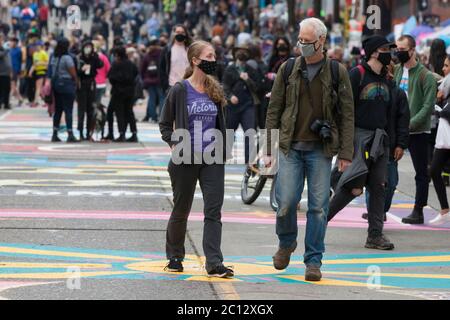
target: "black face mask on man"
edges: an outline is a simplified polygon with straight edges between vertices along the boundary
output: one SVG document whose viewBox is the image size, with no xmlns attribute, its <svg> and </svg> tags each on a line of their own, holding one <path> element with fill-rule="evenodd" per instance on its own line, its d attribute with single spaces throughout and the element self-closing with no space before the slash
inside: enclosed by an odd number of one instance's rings
<svg viewBox="0 0 450 320">
<path fill-rule="evenodd" d="M 397 51 L 396 54 L 397 57 L 400 62 L 400 63 L 404 64 L 408 62 L 410 59 L 409 51 Z"/>
<path fill-rule="evenodd" d="M 245 52 L 241 51 L 236 54 L 236 59 L 240 61 L 244 61 L 242 62 L 249 60 L 249 55 Z"/>
</svg>

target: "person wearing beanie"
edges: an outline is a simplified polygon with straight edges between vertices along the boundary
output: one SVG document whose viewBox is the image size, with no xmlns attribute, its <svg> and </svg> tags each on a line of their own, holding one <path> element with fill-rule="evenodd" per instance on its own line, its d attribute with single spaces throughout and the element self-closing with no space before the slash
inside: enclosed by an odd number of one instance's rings
<svg viewBox="0 0 450 320">
<path fill-rule="evenodd" d="M 394 250 L 394 245 L 383 233 L 386 197 L 385 186 L 389 160 L 392 158 L 396 170 L 396 162 L 401 159 L 408 144 L 408 129 L 409 115 L 405 97 L 396 99 L 398 95 L 394 94 L 395 84 L 387 78 L 387 66 L 391 64 L 392 50 L 396 45 L 387 41 L 383 36 L 375 35 L 363 40 L 363 48 L 365 52 L 365 58 L 362 64 L 350 70 L 350 79 L 354 98 L 355 120 L 355 153 L 351 166 L 337 180 L 335 187 L 335 194 L 331 200 L 328 222 L 355 198 L 362 194 L 364 186 L 370 194 L 368 198 L 368 220 L 369 224 L 366 248 L 382 250 Z M 393 99 L 394 95 L 396 97 L 394 106 Z M 403 106 L 398 108 L 397 104 Z"/>
</svg>

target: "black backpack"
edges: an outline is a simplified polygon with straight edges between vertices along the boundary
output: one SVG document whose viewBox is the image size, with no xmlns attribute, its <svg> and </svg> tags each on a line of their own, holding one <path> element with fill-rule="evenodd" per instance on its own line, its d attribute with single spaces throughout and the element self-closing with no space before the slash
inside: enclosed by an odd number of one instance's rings
<svg viewBox="0 0 450 320">
<path fill-rule="evenodd" d="M 333 90 L 335 95 L 338 96 L 339 84 L 339 63 L 337 60 L 331 59 L 331 68 L 332 84 Z M 296 58 L 289 58 L 286 63 L 285 69 L 283 71 L 283 78 L 285 86 L 286 87 L 287 87 L 289 78 L 292 72 L 293 68 L 295 64 Z M 340 103 L 338 99 L 336 99 L 337 102 L 336 109 L 339 116 L 341 113 Z"/>
</svg>

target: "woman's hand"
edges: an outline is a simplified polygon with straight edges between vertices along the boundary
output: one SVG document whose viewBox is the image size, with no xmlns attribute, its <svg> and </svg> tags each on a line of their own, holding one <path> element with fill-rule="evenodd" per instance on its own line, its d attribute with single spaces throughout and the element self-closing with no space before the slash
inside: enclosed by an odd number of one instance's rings
<svg viewBox="0 0 450 320">
<path fill-rule="evenodd" d="M 239 103 L 239 99 L 235 96 L 233 95 L 230 100 L 232 104 L 236 105 L 237 104 Z"/>
</svg>

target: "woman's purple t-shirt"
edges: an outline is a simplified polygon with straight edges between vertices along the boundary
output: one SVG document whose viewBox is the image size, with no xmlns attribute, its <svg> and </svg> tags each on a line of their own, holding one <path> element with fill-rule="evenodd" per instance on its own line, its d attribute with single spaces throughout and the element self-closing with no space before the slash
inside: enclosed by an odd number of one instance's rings
<svg viewBox="0 0 450 320">
<path fill-rule="evenodd" d="M 218 111 L 216 104 L 212 101 L 206 93 L 201 93 L 194 89 L 188 80 L 185 80 L 187 91 L 187 105 L 189 120 L 189 129 L 191 137 L 191 147 L 194 152 L 204 152 L 205 148 L 211 143 L 211 140 L 203 138 L 205 133 L 207 130 L 216 128 L 216 122 Z M 196 127 L 201 128 L 201 136 L 203 141 L 194 141 L 194 122 L 198 122 Z"/>
</svg>

